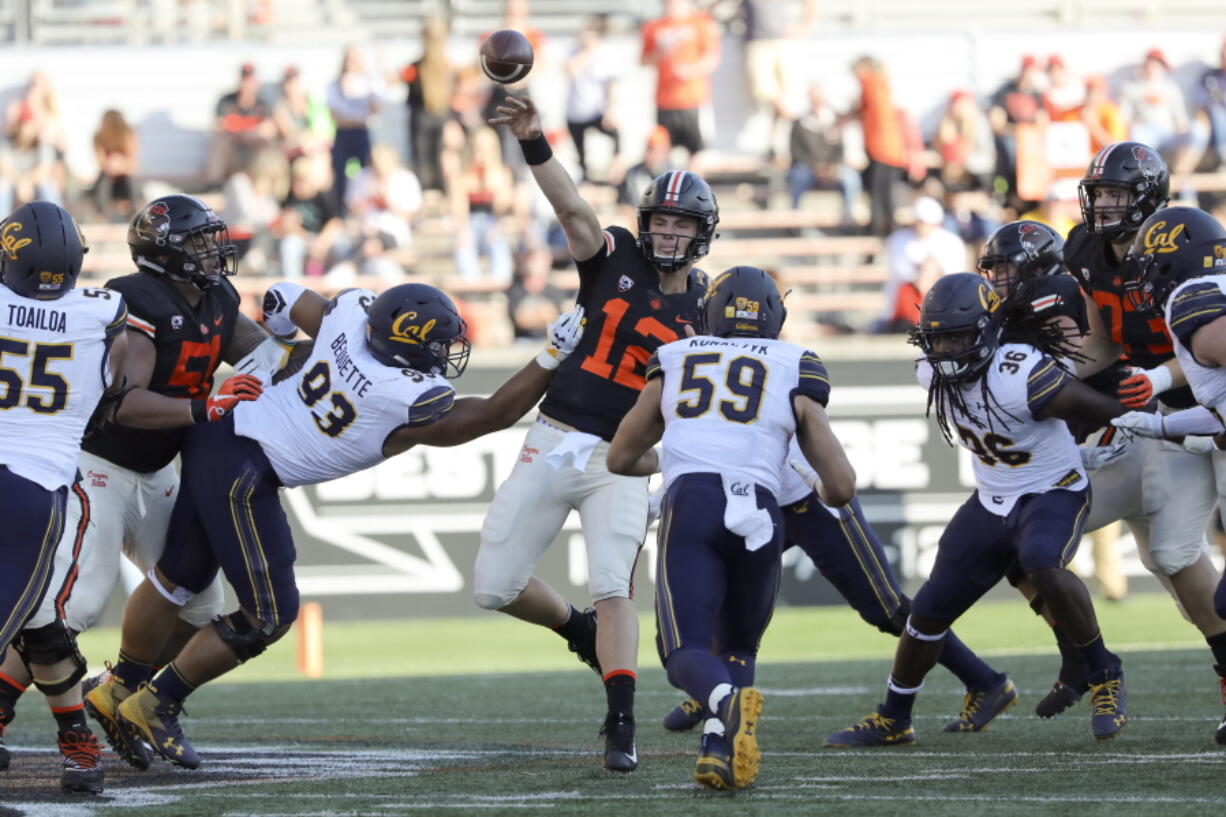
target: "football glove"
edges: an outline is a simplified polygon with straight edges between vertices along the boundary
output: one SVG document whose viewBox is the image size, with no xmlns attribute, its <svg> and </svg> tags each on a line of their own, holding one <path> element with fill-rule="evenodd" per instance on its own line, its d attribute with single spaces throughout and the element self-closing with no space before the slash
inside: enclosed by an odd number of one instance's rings
<svg viewBox="0 0 1226 817">
<path fill-rule="evenodd" d="M 804 457 L 789 457 L 788 464 L 801 478 L 820 498 L 821 494 L 821 481 L 819 476 L 809 463 Z"/>
<path fill-rule="evenodd" d="M 582 337 L 584 320 L 584 307 L 578 306 L 556 319 L 547 329 L 547 347 L 536 356 L 536 363 L 547 370 L 553 370 L 574 351 Z"/>
<path fill-rule="evenodd" d="M 1165 436 L 1162 425 L 1163 421 L 1163 415 L 1156 413 L 1137 411 L 1132 411 L 1111 420 L 1113 426 L 1143 437 L 1160 439 Z"/>
<path fill-rule="evenodd" d="M 1107 445 L 1085 446 L 1079 448 L 1082 464 L 1085 469 L 1091 471 L 1096 470 L 1115 460 L 1126 452 L 1126 444 L 1124 440 L 1118 438 L 1113 442 Z"/>
<path fill-rule="evenodd" d="M 226 380 L 215 395 L 206 399 L 196 399 L 191 401 L 192 418 L 195 423 L 212 422 L 223 419 L 240 402 L 255 400 L 262 395 L 262 383 L 260 379 L 250 374 L 240 374 Z"/>
<path fill-rule="evenodd" d="M 649 499 L 647 525 L 649 527 L 660 516 L 664 491 L 662 483 L 657 489 L 649 494 Z"/>
<path fill-rule="evenodd" d="M 306 288 L 291 282 L 279 282 L 267 291 L 263 300 L 263 322 L 266 329 L 275 336 L 283 338 L 292 338 L 299 329 L 290 316 L 291 309 Z"/>
<path fill-rule="evenodd" d="M 1160 366 L 1147 370 L 1133 367 L 1131 376 L 1121 381 L 1118 387 L 1117 396 L 1121 404 L 1131 409 L 1140 409 L 1144 407 L 1158 395 L 1170 389 L 1172 382 L 1172 376 L 1168 367 Z"/>
</svg>

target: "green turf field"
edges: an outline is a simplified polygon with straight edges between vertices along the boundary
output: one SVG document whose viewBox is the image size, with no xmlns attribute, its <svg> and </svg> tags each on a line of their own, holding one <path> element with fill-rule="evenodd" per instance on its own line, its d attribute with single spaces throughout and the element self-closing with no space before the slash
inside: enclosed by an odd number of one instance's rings
<svg viewBox="0 0 1226 817">
<path fill-rule="evenodd" d="M 730 796 L 707 792 L 691 783 L 697 735 L 666 733 L 657 721 L 677 700 L 652 654 L 644 650 L 639 693 L 639 772 L 621 777 L 600 769 L 597 734 L 604 696 L 594 675 L 574 661 L 556 636 L 498 618 L 334 625 L 327 628 L 327 677 L 301 682 L 294 675 L 293 636 L 226 682 L 207 687 L 189 699 L 185 727 L 206 760 L 199 772 L 176 771 L 159 762 L 143 775 L 108 757 L 108 790 L 102 798 L 68 798 L 58 794 L 53 722 L 33 695 L 25 698 L 5 740 L 15 750 L 13 768 L 0 776 L 0 816 L 81 817 L 127 814 L 246 815 L 548 814 L 727 815 L 895 815 L 925 810 L 932 815 L 1209 815 L 1226 805 L 1221 786 L 1226 757 L 1211 738 L 1222 708 L 1206 647 L 1165 596 L 1136 596 L 1127 603 L 1100 608 L 1111 645 L 1125 657 L 1131 719 L 1120 739 L 1100 744 L 1092 739 L 1085 702 L 1053 722 L 1035 719 L 1032 707 L 1049 685 L 1055 668 L 1044 630 L 1021 602 L 983 603 L 958 628 L 964 639 L 1012 676 L 1023 694 L 1019 705 L 984 734 L 943 734 L 939 727 L 960 709 L 960 691 L 948 672 L 935 670 L 917 707 L 918 746 L 842 753 L 820 748 L 822 736 L 866 714 L 881 696 L 893 639 L 877 634 L 844 609 L 781 609 L 763 646 L 758 682 L 765 695 L 762 772 L 756 788 Z M 84 642 L 95 663 L 114 650 L 115 632 L 92 633 Z"/>
</svg>

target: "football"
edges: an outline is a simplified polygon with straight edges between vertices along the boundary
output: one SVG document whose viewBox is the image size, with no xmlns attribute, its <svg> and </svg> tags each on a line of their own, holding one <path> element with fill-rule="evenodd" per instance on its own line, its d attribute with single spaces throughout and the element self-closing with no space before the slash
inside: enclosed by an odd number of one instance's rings
<svg viewBox="0 0 1226 817">
<path fill-rule="evenodd" d="M 534 53 L 528 39 L 518 31 L 507 29 L 497 31 L 491 34 L 481 43 L 479 51 L 479 62 L 484 73 L 492 80 L 501 84 L 511 84 L 521 81 L 527 76 L 534 64 Z"/>
</svg>

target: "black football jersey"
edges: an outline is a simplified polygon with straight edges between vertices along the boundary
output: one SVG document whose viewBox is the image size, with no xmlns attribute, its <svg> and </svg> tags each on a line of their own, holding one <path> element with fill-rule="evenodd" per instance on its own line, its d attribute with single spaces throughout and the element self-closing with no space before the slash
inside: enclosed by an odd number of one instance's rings
<svg viewBox="0 0 1226 817">
<path fill-rule="evenodd" d="M 128 330 L 145 336 L 155 344 L 156 361 L 148 386 L 150 391 L 176 398 L 205 398 L 211 393 L 214 374 L 230 341 L 237 323 L 240 297 L 231 283 L 223 278 L 220 283 L 204 291 L 202 301 L 193 309 L 169 279 L 147 272 L 139 272 L 108 281 L 106 286 L 121 293 L 128 305 Z M 121 466 L 144 473 L 159 469 L 172 461 L 179 451 L 182 430 L 154 430 L 136 429 L 108 422 L 84 440 L 83 450 Z"/>
<path fill-rule="evenodd" d="M 541 413 L 577 429 L 611 440 L 622 417 L 631 409 L 645 384 L 646 365 L 655 348 L 684 336 L 684 327 L 698 319 L 698 303 L 706 291 L 706 277 L 699 270 L 691 270 L 686 292 L 666 295 L 660 290 L 658 273 L 638 249 L 634 235 L 619 226 L 604 230 L 604 244 L 594 257 L 577 263 L 580 279 L 577 302 L 586 309 L 586 324 L 579 347 L 559 365 L 541 407 Z"/>
<path fill-rule="evenodd" d="M 1034 315 L 1047 319 L 1063 316 L 1070 317 L 1083 335 L 1088 329 L 1085 302 L 1078 280 L 1064 272 L 1053 275 L 1044 276 L 1034 281 L 1026 292 L 1029 302 L 1029 309 Z"/>
<path fill-rule="evenodd" d="M 1134 308 L 1124 290 L 1128 262 L 1116 260 L 1107 241 L 1101 236 L 1089 232 L 1084 225 L 1077 225 L 1070 233 L 1064 249 L 1065 267 L 1077 277 L 1082 287 L 1095 303 L 1112 340 L 1122 347 L 1127 363 L 1148 370 L 1174 357 L 1173 345 L 1162 316 Z M 1173 408 L 1190 408 L 1196 404 L 1190 388 L 1184 387 L 1164 392 L 1160 401 Z"/>
</svg>

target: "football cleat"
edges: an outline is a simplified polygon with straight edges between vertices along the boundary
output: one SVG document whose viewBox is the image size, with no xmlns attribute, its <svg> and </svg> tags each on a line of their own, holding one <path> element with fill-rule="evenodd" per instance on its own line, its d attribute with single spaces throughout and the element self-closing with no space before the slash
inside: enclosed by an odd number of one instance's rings
<svg viewBox="0 0 1226 817">
<path fill-rule="evenodd" d="M 1036 715 L 1041 718 L 1051 718 L 1079 702 L 1083 695 L 1088 689 L 1088 683 L 1084 689 L 1079 690 L 1062 682 L 1057 680 L 1044 698 L 1038 702 L 1035 708 Z"/>
<path fill-rule="evenodd" d="M 1122 673 L 1117 670 L 1114 676 L 1099 684 L 1091 684 L 1090 689 L 1093 712 L 1091 718 L 1092 731 L 1097 740 L 1108 740 L 1113 738 L 1126 726 L 1126 692 L 1124 687 Z"/>
<path fill-rule="evenodd" d="M 110 661 L 107 661 L 105 669 L 96 676 L 87 677 L 81 681 L 81 693 L 83 697 L 88 695 L 93 689 L 100 685 L 110 683 L 112 677 Z"/>
<path fill-rule="evenodd" d="M 635 744 L 635 721 L 631 715 L 624 713 L 609 713 L 599 733 L 605 740 L 604 765 L 606 769 L 621 772 L 630 772 L 636 770 L 638 763 L 637 752 Z"/>
<path fill-rule="evenodd" d="M 736 788 L 744 788 L 755 782 L 760 770 L 761 753 L 756 738 L 756 730 L 761 714 L 763 699 L 761 693 L 753 687 L 743 687 L 726 696 L 720 717 L 725 727 L 725 738 L 730 750 L 733 779 Z"/>
<path fill-rule="evenodd" d="M 578 614 L 584 618 L 587 625 L 583 635 L 578 640 L 567 640 L 569 650 L 577 655 L 580 661 L 592 668 L 598 676 L 603 676 L 596 650 L 597 615 L 594 608 L 587 608 Z"/>
<path fill-rule="evenodd" d="M 129 733 L 121 725 L 117 714 L 120 704 L 133 694 L 109 674 L 106 681 L 88 679 L 82 686 L 95 681 L 84 697 L 85 711 L 101 726 L 110 748 L 129 765 L 141 771 L 147 770 L 151 764 L 152 756 L 150 749 L 138 735 Z"/>
<path fill-rule="evenodd" d="M 825 738 L 824 746 L 834 748 L 845 748 L 906 745 L 915 743 L 916 735 L 909 721 L 903 722 L 885 717 L 874 711 L 855 724 Z"/>
<path fill-rule="evenodd" d="M 63 768 L 61 776 L 61 789 L 70 793 L 99 794 L 103 791 L 104 773 L 100 763 L 101 748 L 95 736 L 89 731 L 70 730 L 59 734 L 57 739 L 59 750 L 63 758 Z"/>
<path fill-rule="evenodd" d="M 178 703 L 165 703 L 160 701 L 150 687 L 143 685 L 139 690 L 128 697 L 118 707 L 117 720 L 130 741 L 134 738 L 144 740 L 161 756 L 170 763 L 190 769 L 198 768 L 202 760 L 187 740 L 178 721 L 182 706 Z"/>
<path fill-rule="evenodd" d="M 732 767 L 731 753 L 724 735 L 712 733 L 702 735 L 700 753 L 695 766 L 694 777 L 696 782 L 709 788 L 720 790 L 736 788 Z"/>
<path fill-rule="evenodd" d="M 1215 741 L 1220 745 L 1226 745 L 1226 715 L 1224 715 L 1217 728 L 1215 734 Z M 1219 681 L 1220 685 L 1223 704 L 1226 705 L 1226 667 L 1219 665 L 1215 665 L 1215 669 L 1221 677 Z M 0 769 L 4 768 L 4 759 L 0 757 Z M 2 755 L 3 751 L 2 743 L 0 743 L 0 755 Z"/>
<path fill-rule="evenodd" d="M 662 722 L 665 729 L 677 732 L 689 731 L 703 720 L 703 705 L 693 698 L 688 698 L 668 712 Z"/>
<path fill-rule="evenodd" d="M 0 771 L 4 771 L 9 768 L 11 760 L 11 755 L 9 751 L 5 746 L 3 740 L 3 728 L 0 726 Z"/>
<path fill-rule="evenodd" d="M 986 690 L 968 691 L 965 696 L 963 708 L 958 718 L 944 726 L 945 732 L 977 732 L 986 730 L 993 719 L 1008 710 L 1017 702 L 1018 694 L 1014 685 L 1007 677 L 1002 677 L 999 684 Z"/>
</svg>

